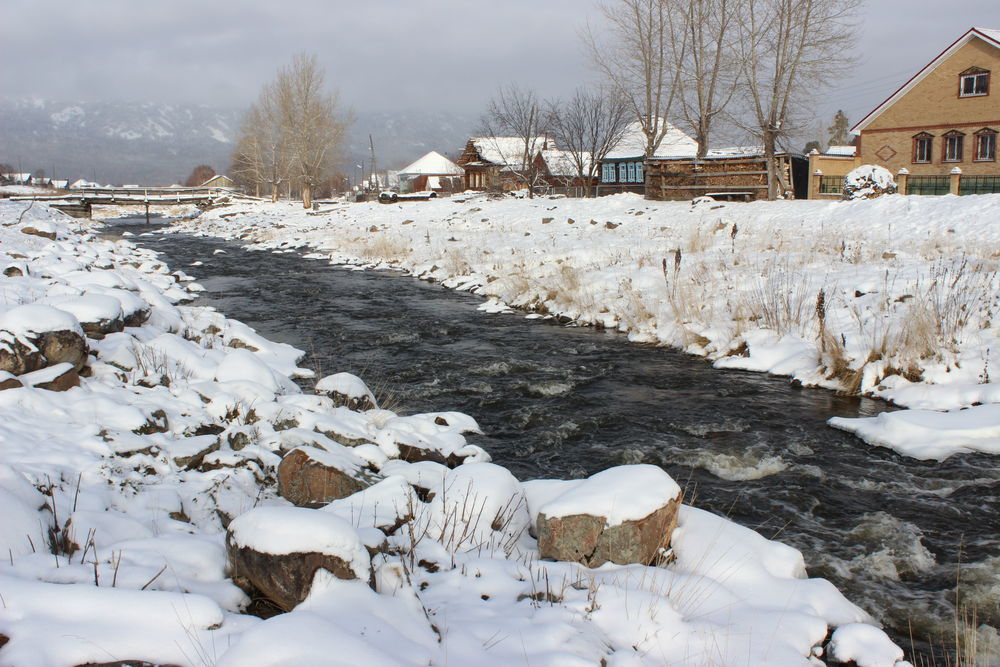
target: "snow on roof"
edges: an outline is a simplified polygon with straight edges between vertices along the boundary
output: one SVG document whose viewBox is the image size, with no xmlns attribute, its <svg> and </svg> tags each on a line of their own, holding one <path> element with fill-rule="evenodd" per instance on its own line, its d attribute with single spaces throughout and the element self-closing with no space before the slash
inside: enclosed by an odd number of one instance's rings
<svg viewBox="0 0 1000 667">
<path fill-rule="evenodd" d="M 203 187 L 208 185 L 214 181 L 222 179 L 231 180 L 231 179 L 223 174 L 216 174 L 202 183 L 200 187 Z"/>
<path fill-rule="evenodd" d="M 858 134 L 900 98 L 911 90 L 954 53 L 974 38 L 978 38 L 990 45 L 1000 49 L 1000 29 L 979 28 L 973 27 L 966 32 L 877 107 L 851 129 L 853 133 Z"/>
<path fill-rule="evenodd" d="M 857 147 L 850 145 L 830 145 L 825 152 L 826 155 L 843 156 L 855 156 L 857 151 Z"/>
<path fill-rule="evenodd" d="M 697 152 L 697 142 L 669 122 L 661 120 L 666 124 L 667 128 L 659 147 L 652 156 L 658 158 L 681 157 L 693 157 Z M 631 123 L 620 141 L 607 155 L 607 159 L 641 158 L 645 155 L 646 138 L 642 131 L 641 124 L 636 121 Z"/>
<path fill-rule="evenodd" d="M 485 161 L 511 169 L 517 170 L 526 168 L 524 158 L 526 142 L 522 137 L 476 137 L 471 140 L 480 157 Z M 538 151 L 544 148 L 552 147 L 552 142 L 544 136 L 533 137 L 528 141 L 529 159 L 531 160 Z"/>
<path fill-rule="evenodd" d="M 463 169 L 445 156 L 435 151 L 431 151 L 425 155 L 398 172 L 403 175 L 459 175 L 464 173 Z"/>
<path fill-rule="evenodd" d="M 579 175 L 576 155 L 571 151 L 553 149 L 540 151 L 543 160 L 550 174 L 554 176 L 575 176 Z M 591 163 L 591 152 L 582 152 L 580 155 L 582 159 L 584 174 L 589 171 Z"/>
</svg>

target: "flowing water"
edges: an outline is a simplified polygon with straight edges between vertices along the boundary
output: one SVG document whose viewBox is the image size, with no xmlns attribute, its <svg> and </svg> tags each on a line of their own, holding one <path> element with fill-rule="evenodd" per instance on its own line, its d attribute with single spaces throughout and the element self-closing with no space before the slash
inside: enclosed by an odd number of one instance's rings
<svg viewBox="0 0 1000 667">
<path fill-rule="evenodd" d="M 522 479 L 583 477 L 614 465 L 644 462 L 663 466 L 685 489 L 686 501 L 721 514 L 803 551 L 810 575 L 828 578 L 852 600 L 877 618 L 900 645 L 927 656 L 927 641 L 953 643 L 956 589 L 980 623 L 980 650 L 1000 622 L 1000 460 L 983 455 L 958 455 L 943 463 L 916 461 L 867 444 L 824 424 L 830 416 L 869 416 L 888 408 L 882 402 L 839 396 L 826 390 L 796 389 L 787 380 L 756 373 L 716 370 L 703 360 L 666 349 L 628 343 L 624 336 L 508 314 L 484 314 L 480 298 L 391 272 L 357 271 L 302 257 L 301 253 L 246 252 L 234 243 L 180 235 L 162 236 L 137 226 L 138 244 L 161 252 L 172 268 L 192 273 L 207 290 L 197 303 L 211 306 L 258 329 L 264 335 L 308 351 L 304 363 L 322 375 L 346 370 L 364 378 L 388 408 L 404 413 L 457 410 L 475 417 L 486 435 L 469 439 Z"/>
</svg>

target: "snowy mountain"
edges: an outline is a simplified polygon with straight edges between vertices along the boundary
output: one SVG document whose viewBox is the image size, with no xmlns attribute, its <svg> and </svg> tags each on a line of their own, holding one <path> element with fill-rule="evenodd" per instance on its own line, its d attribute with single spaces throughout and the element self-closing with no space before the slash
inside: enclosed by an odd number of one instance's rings
<svg viewBox="0 0 1000 667">
<path fill-rule="evenodd" d="M 64 103 L 38 99 L 0 100 L 0 163 L 8 163 L 22 171 L 45 170 L 48 175 L 71 180 L 82 177 L 106 183 L 165 184 L 183 182 L 196 164 L 209 164 L 219 171 L 226 171 L 243 110 L 190 105 L 164 105 L 149 103 L 93 102 Z M 375 142 L 377 164 L 381 168 L 398 168 L 432 150 L 450 154 L 458 153 L 478 120 L 474 114 L 378 112 L 356 113 L 343 158 L 344 170 L 350 174 L 362 160 L 370 160 L 369 133 Z"/>
</svg>

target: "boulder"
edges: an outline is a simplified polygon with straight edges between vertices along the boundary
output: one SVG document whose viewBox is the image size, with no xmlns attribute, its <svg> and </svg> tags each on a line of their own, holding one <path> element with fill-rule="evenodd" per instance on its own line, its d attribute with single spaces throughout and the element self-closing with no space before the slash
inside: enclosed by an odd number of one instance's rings
<svg viewBox="0 0 1000 667">
<path fill-rule="evenodd" d="M 374 395 L 361 379 L 350 373 L 343 372 L 327 376 L 318 381 L 315 386 L 316 393 L 329 396 L 337 406 L 344 406 L 353 411 L 364 411 L 377 409 L 378 405 Z"/>
<path fill-rule="evenodd" d="M 36 344 L 46 361 L 46 366 L 64 363 L 71 363 L 77 371 L 82 370 L 87 360 L 88 348 L 84 337 L 75 331 L 65 330 L 44 332 Z"/>
<path fill-rule="evenodd" d="M 59 392 L 66 391 L 74 387 L 80 386 L 81 381 L 80 376 L 75 367 L 68 363 L 61 363 L 35 372 L 21 378 L 35 388 Z M 29 376 L 32 380 L 26 381 Z"/>
<path fill-rule="evenodd" d="M 0 391 L 8 389 L 20 388 L 24 385 L 21 381 L 8 371 L 0 371 Z"/>
<path fill-rule="evenodd" d="M 17 339 L 8 332 L 0 331 L 0 370 L 15 375 L 20 375 L 37 370 L 44 366 L 44 359 L 38 350 L 27 346 L 22 341 Z"/>
<path fill-rule="evenodd" d="M 279 507 L 259 507 L 236 518 L 228 527 L 226 541 L 230 572 L 234 582 L 254 597 L 255 593 L 262 594 L 285 611 L 290 611 L 307 597 L 317 569 L 325 569 L 339 579 L 371 580 L 370 558 L 356 530 L 346 521 L 329 513 L 301 508 Z"/>
<path fill-rule="evenodd" d="M 680 487 L 662 469 L 647 464 L 612 468 L 571 486 L 568 491 L 545 503 L 539 510 L 536 527 L 540 558 L 578 562 L 588 567 L 596 567 L 606 562 L 654 564 L 669 545 L 671 535 L 676 525 L 681 499 Z"/>
<path fill-rule="evenodd" d="M 279 494 L 299 507 L 320 507 L 332 501 L 349 496 L 370 486 L 376 477 L 365 469 L 365 462 L 345 449 L 333 452 L 313 447 L 299 447 L 287 453 L 278 468 Z"/>
<path fill-rule="evenodd" d="M 24 234 L 46 238 L 52 240 L 56 240 L 57 236 L 55 232 L 50 230 L 42 229 L 30 226 L 25 226 L 20 230 Z"/>
</svg>

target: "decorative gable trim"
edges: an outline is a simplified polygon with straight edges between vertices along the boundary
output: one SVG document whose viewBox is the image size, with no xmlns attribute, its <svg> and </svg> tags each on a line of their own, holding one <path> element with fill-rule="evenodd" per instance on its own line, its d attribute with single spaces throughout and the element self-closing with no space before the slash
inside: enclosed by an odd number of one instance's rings
<svg viewBox="0 0 1000 667">
<path fill-rule="evenodd" d="M 932 61 L 915 75 L 852 128 L 851 132 L 857 134 L 862 131 L 900 98 L 906 94 L 945 61 L 955 52 L 974 38 L 978 38 L 1000 50 L 1000 40 L 992 35 L 998 31 L 991 30 L 989 35 L 976 28 L 971 28 L 948 47 Z"/>
</svg>

